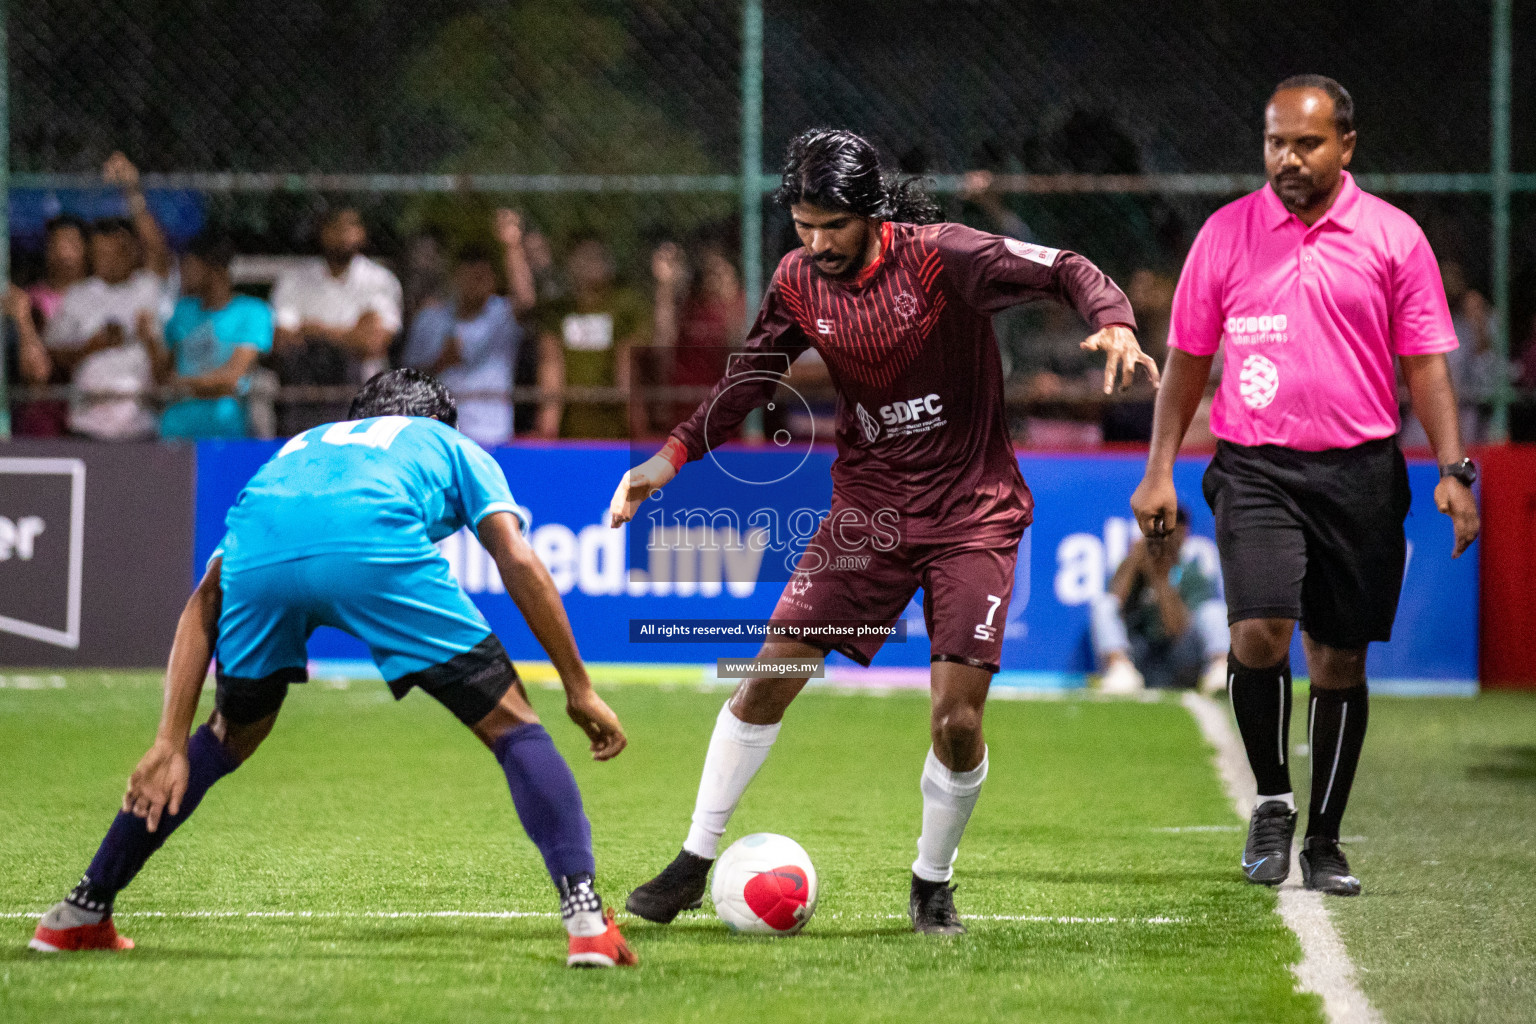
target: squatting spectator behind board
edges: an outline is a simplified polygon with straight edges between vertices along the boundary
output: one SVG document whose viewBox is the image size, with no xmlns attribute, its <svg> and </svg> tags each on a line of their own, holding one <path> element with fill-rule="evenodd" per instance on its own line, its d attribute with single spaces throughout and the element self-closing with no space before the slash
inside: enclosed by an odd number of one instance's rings
<svg viewBox="0 0 1536 1024">
<path fill-rule="evenodd" d="M 322 256 L 278 277 L 270 296 L 275 317 L 274 352 L 279 382 L 284 385 L 333 386 L 364 381 L 387 367 L 387 354 L 391 341 L 402 325 L 402 288 L 394 273 L 361 253 L 367 242 L 367 231 L 356 208 L 340 207 L 330 212 L 321 224 L 319 239 Z M 347 401 L 333 402 L 284 402 L 279 407 L 278 430 L 288 436 L 321 423 L 345 419 Z"/>
<path fill-rule="evenodd" d="M 1148 688 L 1192 688 L 1198 683 L 1207 694 L 1225 689 L 1229 641 L 1226 603 L 1219 597 L 1219 576 L 1213 565 L 1209 570 L 1184 546 L 1188 536 L 1188 512 L 1180 505 L 1173 534 L 1157 541 L 1138 539 L 1117 569 L 1107 591 L 1093 600 L 1090 627 L 1093 648 L 1103 670 L 1100 688 L 1103 693 L 1132 693 Z"/>
<path fill-rule="evenodd" d="M 133 164 L 122 153 L 114 153 L 102 169 L 105 182 L 122 186 L 131 219 L 107 218 L 93 224 L 89 247 L 94 276 L 67 287 L 43 336 L 55 364 L 82 394 L 72 399 L 67 423 L 71 432 L 105 440 L 135 439 L 154 435 L 157 421 L 146 399 L 152 384 L 150 349 L 141 327 L 159 323 L 171 258 L 160 228 L 149 211 Z"/>
</svg>

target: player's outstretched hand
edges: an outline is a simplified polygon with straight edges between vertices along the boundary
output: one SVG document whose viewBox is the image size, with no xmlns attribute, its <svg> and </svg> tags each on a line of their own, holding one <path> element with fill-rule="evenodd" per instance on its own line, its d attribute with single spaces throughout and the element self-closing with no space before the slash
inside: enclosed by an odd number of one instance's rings
<svg viewBox="0 0 1536 1024">
<path fill-rule="evenodd" d="M 1443 477 L 1435 489 L 1434 496 L 1438 510 L 1451 517 L 1454 533 L 1453 558 L 1459 558 L 1480 533 L 1480 516 L 1474 495 L 1466 485 L 1452 477 Z"/>
<path fill-rule="evenodd" d="M 1178 497 L 1171 475 L 1159 478 L 1148 476 L 1139 484 L 1131 498 L 1131 507 L 1136 520 L 1144 536 L 1148 538 L 1161 538 L 1172 532 L 1177 519 Z"/>
<path fill-rule="evenodd" d="M 590 749 L 595 760 L 604 761 L 611 759 L 623 750 L 627 744 L 627 739 L 618 718 L 604 700 L 588 687 L 584 692 L 578 695 L 568 696 L 567 712 L 570 717 L 588 736 L 591 741 Z"/>
<path fill-rule="evenodd" d="M 610 526 L 615 528 L 632 520 L 640 505 L 656 490 L 666 485 L 675 476 L 677 471 L 669 460 L 659 455 L 626 472 L 619 483 L 610 504 Z"/>
<path fill-rule="evenodd" d="M 123 799 L 122 810 L 146 819 L 148 832 L 156 832 L 163 812 L 178 814 L 189 779 L 189 764 L 186 749 L 158 739 L 141 759 L 131 776 Z"/>
<path fill-rule="evenodd" d="M 1097 332 L 1081 343 L 1080 347 L 1086 351 L 1103 351 L 1107 355 L 1104 376 L 1104 394 L 1113 393 L 1115 379 L 1119 375 L 1121 390 L 1129 389 L 1134 382 L 1137 366 L 1144 367 L 1154 387 L 1160 385 L 1160 376 L 1156 361 L 1142 350 L 1132 329 L 1121 325 L 1110 325 Z"/>
</svg>

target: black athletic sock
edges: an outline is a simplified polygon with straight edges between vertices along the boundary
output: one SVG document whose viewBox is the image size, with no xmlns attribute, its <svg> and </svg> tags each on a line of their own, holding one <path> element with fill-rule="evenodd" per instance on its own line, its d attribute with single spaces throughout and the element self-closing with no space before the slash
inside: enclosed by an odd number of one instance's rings
<svg viewBox="0 0 1536 1024">
<path fill-rule="evenodd" d="M 1368 721 L 1368 690 L 1366 684 L 1346 689 L 1311 688 L 1309 715 L 1309 746 L 1311 753 L 1312 774 L 1310 808 L 1306 836 L 1337 840 L 1363 743 Z"/>
<path fill-rule="evenodd" d="M 1248 668 L 1228 653 L 1228 681 L 1231 704 L 1257 785 L 1259 796 L 1278 796 L 1291 793 L 1292 789 L 1288 766 L 1288 742 L 1292 702 L 1292 674 L 1288 656 L 1276 665 L 1261 669 Z"/>
</svg>

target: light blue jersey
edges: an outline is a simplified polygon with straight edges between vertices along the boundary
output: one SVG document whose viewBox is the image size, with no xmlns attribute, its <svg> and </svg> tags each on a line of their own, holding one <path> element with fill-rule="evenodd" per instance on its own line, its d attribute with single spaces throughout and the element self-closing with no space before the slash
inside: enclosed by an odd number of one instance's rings
<svg viewBox="0 0 1536 1024">
<path fill-rule="evenodd" d="M 173 355 L 178 376 L 196 377 L 224 367 L 240 346 L 251 346 L 259 354 L 272 350 L 273 322 L 270 307 L 259 299 L 237 294 L 218 310 L 207 310 L 197 297 L 181 297 L 164 329 L 165 340 Z M 247 435 L 245 413 L 241 397 L 229 396 L 210 399 L 187 399 L 174 403 L 164 411 L 161 423 L 162 436 L 188 438 L 243 437 Z M 243 397 L 249 389 L 249 375 L 240 381 L 239 394 Z"/>
<path fill-rule="evenodd" d="M 226 517 L 227 533 L 217 552 L 228 571 L 325 554 L 351 554 L 372 562 L 406 561 L 431 553 L 433 544 L 468 526 L 472 531 L 485 516 L 501 510 L 517 514 L 525 533 L 529 526 L 527 512 L 515 503 L 501 468 L 477 443 L 434 419 L 395 415 L 318 426 L 292 438 L 249 482 Z"/>
<path fill-rule="evenodd" d="M 434 543 L 499 511 L 514 513 L 526 533 L 529 515 L 514 501 L 501 468 L 478 444 L 435 419 L 386 416 L 319 426 L 293 438 L 250 480 L 226 518 L 227 534 L 213 557 L 223 559 L 221 582 L 224 597 L 217 648 L 221 686 L 239 686 L 256 680 L 303 680 L 308 636 L 319 626 L 334 626 L 362 639 L 397 696 L 486 642 L 491 630 L 455 580 Z"/>
</svg>

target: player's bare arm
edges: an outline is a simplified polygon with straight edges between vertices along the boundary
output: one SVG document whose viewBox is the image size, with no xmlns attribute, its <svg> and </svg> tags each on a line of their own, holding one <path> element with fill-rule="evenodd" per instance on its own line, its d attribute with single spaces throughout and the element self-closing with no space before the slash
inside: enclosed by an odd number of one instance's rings
<svg viewBox="0 0 1536 1024">
<path fill-rule="evenodd" d="M 140 760 L 128 782 L 121 809 L 146 819 L 148 831 L 155 832 L 163 812 L 177 814 L 188 783 L 187 743 L 213 649 L 222 599 L 220 584 L 221 560 L 215 560 L 185 606 L 177 627 L 168 664 L 161 721 L 153 745 Z"/>
<path fill-rule="evenodd" d="M 1456 399 L 1445 355 L 1437 353 L 1399 356 L 1414 411 L 1424 428 L 1441 467 L 1459 464 L 1465 457 L 1459 430 Z M 1454 531 L 1453 558 L 1459 558 L 1480 533 L 1480 518 L 1475 498 L 1470 488 L 1456 477 L 1443 473 L 1434 493 L 1437 509 L 1451 518 Z"/>
<path fill-rule="evenodd" d="M 1155 404 L 1153 433 L 1144 479 L 1132 495 L 1131 508 L 1144 537 L 1162 536 L 1171 531 L 1176 520 L 1178 501 L 1172 474 L 1178 451 L 1203 396 L 1209 379 L 1213 356 L 1196 356 L 1178 349 L 1171 348 Z"/>
<path fill-rule="evenodd" d="M 509 595 L 523 615 L 535 637 L 550 658 L 566 691 L 568 716 L 590 737 L 592 757 L 599 761 L 611 759 L 624 749 L 628 742 L 618 718 L 594 690 L 582 662 L 558 590 L 542 562 L 523 536 L 517 518 L 508 512 L 497 512 L 483 518 L 478 527 L 479 538 L 496 563 Z"/>
</svg>

